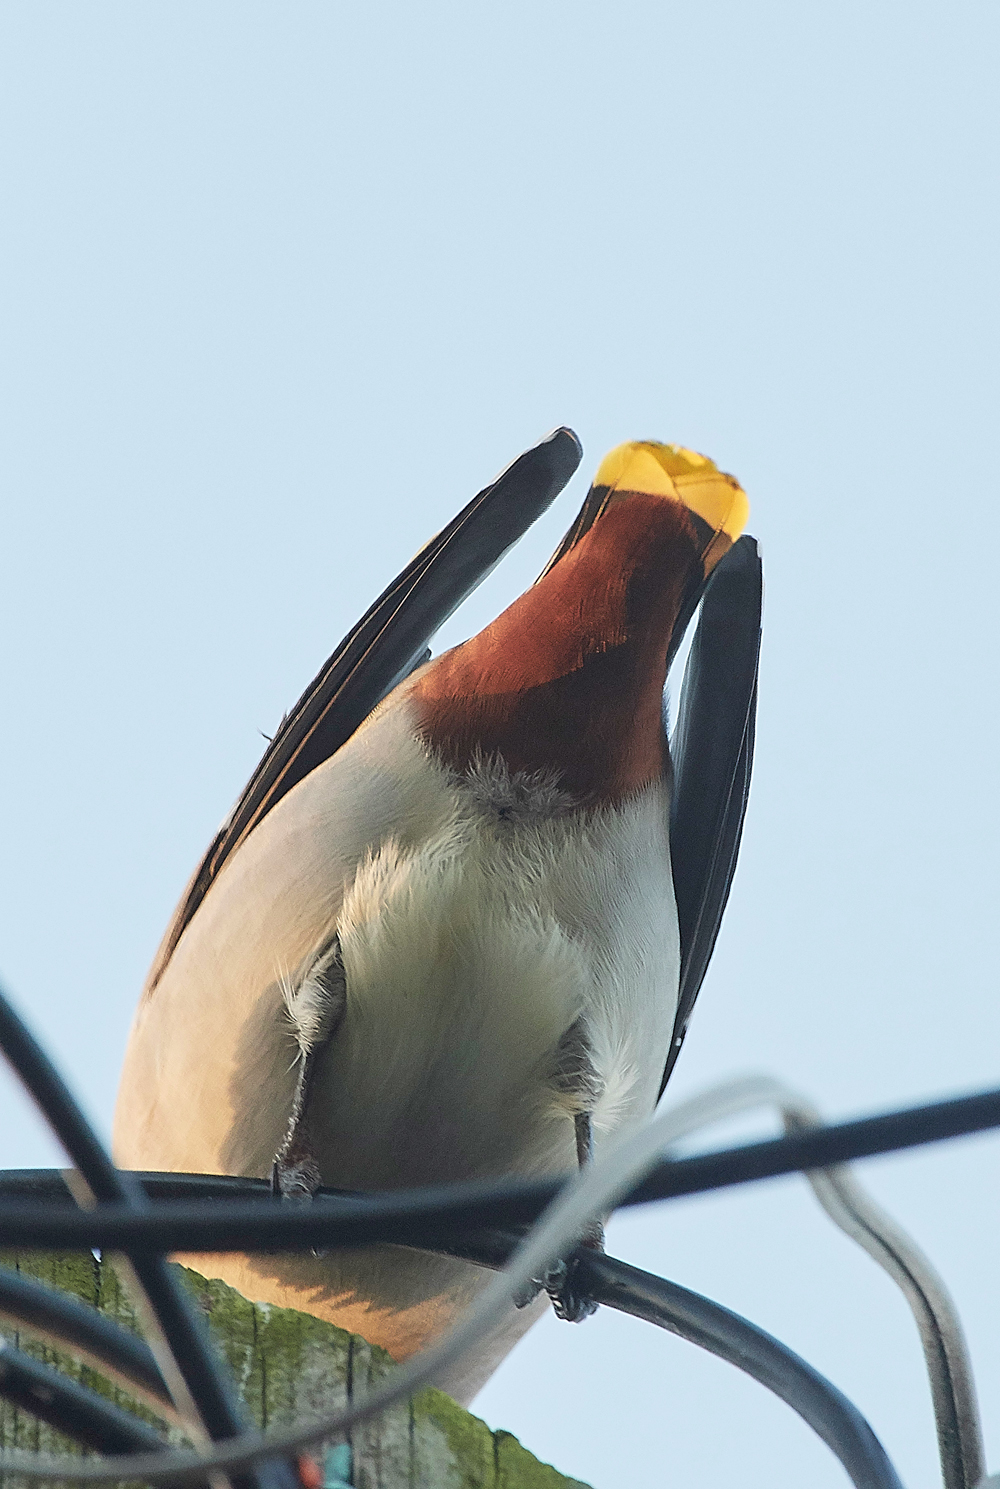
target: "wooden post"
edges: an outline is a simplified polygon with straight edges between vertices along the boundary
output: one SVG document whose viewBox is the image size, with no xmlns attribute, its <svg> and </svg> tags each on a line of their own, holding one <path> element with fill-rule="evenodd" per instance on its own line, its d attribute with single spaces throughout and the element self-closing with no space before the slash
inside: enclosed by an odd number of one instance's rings
<svg viewBox="0 0 1000 1489">
<path fill-rule="evenodd" d="M 261 1427 L 283 1425 L 330 1410 L 382 1378 L 393 1365 L 386 1352 L 312 1315 L 248 1301 L 226 1284 L 177 1267 L 226 1358 L 252 1418 Z M 373 1420 L 359 1424 L 352 1435 L 350 1480 L 355 1489 L 587 1489 L 534 1458 L 510 1433 L 492 1430 L 440 1391 L 425 1388 L 411 1402 L 399 1404 Z M 139 1332 L 134 1313 L 111 1264 L 90 1255 L 19 1251 L 0 1254 L 0 1262 L 79 1297 L 124 1326 Z M 80 1452 L 50 1428 L 0 1400 L 0 1445 L 44 1452 Z M 156 1416 L 89 1368 L 7 1327 L 4 1331 L 22 1348 L 153 1422 Z M 21 1481 L 0 1474 L 1 1489 L 20 1489 Z M 311 1452 L 322 1462 L 323 1449 Z"/>
</svg>

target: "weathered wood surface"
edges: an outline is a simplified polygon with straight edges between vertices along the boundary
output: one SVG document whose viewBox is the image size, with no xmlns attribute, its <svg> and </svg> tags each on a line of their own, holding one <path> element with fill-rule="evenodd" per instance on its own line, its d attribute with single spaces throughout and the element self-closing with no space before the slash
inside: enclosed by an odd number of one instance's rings
<svg viewBox="0 0 1000 1489">
<path fill-rule="evenodd" d="M 262 1427 L 287 1424 L 334 1408 L 381 1379 L 393 1365 L 387 1354 L 358 1337 L 309 1315 L 248 1301 L 224 1283 L 178 1268 L 230 1365 L 253 1420 Z M 441 1392 L 429 1388 L 355 1430 L 351 1438 L 354 1489 L 587 1489 L 534 1458 L 511 1434 L 491 1429 Z M 88 1254 L 0 1253 L 0 1261 L 75 1295 L 138 1333 L 134 1311 L 111 1264 Z M 47 1452 L 79 1451 L 56 1432 L 0 1400 L 0 1446 Z M 153 1422 L 156 1417 L 94 1371 L 5 1326 L 4 1332 L 22 1348 Z M 27 1482 L 0 1473 L 0 1489 L 26 1489 Z"/>
</svg>

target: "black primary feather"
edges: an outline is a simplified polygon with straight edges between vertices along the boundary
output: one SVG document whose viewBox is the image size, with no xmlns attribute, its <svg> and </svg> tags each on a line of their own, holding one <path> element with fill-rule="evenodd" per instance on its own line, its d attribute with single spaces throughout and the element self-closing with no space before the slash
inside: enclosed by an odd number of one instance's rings
<svg viewBox="0 0 1000 1489">
<path fill-rule="evenodd" d="M 671 853 L 681 949 L 679 999 L 660 1095 L 672 1070 L 712 954 L 733 879 L 747 803 L 753 755 L 763 590 L 762 569 L 756 539 L 743 535 L 716 567 L 708 582 L 684 678 L 672 749 L 674 776 L 670 830 Z"/>
</svg>

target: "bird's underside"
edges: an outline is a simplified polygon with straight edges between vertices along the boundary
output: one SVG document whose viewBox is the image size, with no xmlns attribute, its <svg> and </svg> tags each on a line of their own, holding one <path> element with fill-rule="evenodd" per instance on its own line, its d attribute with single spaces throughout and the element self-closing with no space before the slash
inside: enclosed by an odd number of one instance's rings
<svg viewBox="0 0 1000 1489">
<path fill-rule="evenodd" d="M 317 1184 L 371 1191 L 471 1178 L 564 1171 L 651 1111 L 693 997 L 677 910 L 692 888 L 671 854 L 671 764 L 661 719 L 667 663 L 712 571 L 726 556 L 746 514 L 742 491 L 701 458 L 663 446 L 624 446 L 605 462 L 577 523 L 541 580 L 479 636 L 396 680 L 450 607 L 448 565 L 461 592 L 488 566 L 526 523 L 524 510 L 505 516 L 530 487 L 528 508 L 552 497 L 576 464 L 563 430 L 487 489 L 378 601 L 288 719 L 181 904 L 135 1017 L 115 1119 L 118 1161 L 136 1168 L 268 1176 L 274 1170 L 286 1196 L 307 1196 Z M 487 1280 L 470 1264 L 387 1247 L 309 1257 L 213 1256 L 194 1263 L 252 1298 L 315 1312 L 405 1357 L 453 1322 Z M 722 702 L 729 739 L 713 819 L 717 848 L 697 870 L 719 904 L 708 932 L 700 901 L 691 938 L 706 963 L 732 873 L 748 775 L 756 641 L 747 697 Z M 543 1305 L 536 1303 L 512 1315 L 444 1387 L 468 1401 Z"/>
</svg>

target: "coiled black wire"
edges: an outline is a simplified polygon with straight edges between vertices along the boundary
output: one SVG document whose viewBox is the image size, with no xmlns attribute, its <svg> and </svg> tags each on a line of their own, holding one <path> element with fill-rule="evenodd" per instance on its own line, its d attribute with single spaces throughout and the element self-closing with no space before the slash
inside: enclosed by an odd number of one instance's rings
<svg viewBox="0 0 1000 1489">
<path fill-rule="evenodd" d="M 167 1445 L 154 1429 L 89 1389 L 24 1353 L 6 1340 L 0 1339 L 0 1396 L 50 1425 L 82 1445 L 103 1453 L 114 1454 L 167 1451 Z"/>
<path fill-rule="evenodd" d="M 145 1400 L 163 1415 L 176 1416 L 176 1408 L 152 1352 L 144 1341 L 120 1327 L 95 1309 L 22 1273 L 0 1266 L 0 1319 L 55 1349 L 67 1351 Z"/>
<path fill-rule="evenodd" d="M 45 1056 L 0 997 L 0 1041 L 100 1201 L 95 1211 L 74 1210 L 62 1177 L 42 1171 L 0 1175 L 0 1245 L 14 1246 L 126 1248 L 142 1277 L 150 1261 L 158 1262 L 173 1288 L 174 1280 L 158 1254 L 167 1249 L 256 1250 L 390 1242 L 462 1256 L 492 1267 L 503 1265 L 515 1244 L 561 1188 L 557 1181 L 459 1185 L 402 1194 L 367 1196 L 321 1193 L 310 1207 L 275 1205 L 265 1182 L 216 1176 L 130 1175 L 115 1170 Z M 899 1489 L 899 1482 L 869 1425 L 829 1383 L 771 1337 L 707 1299 L 583 1249 L 570 1260 L 577 1279 L 596 1300 L 656 1323 L 735 1363 L 787 1400 L 834 1449 L 859 1489 Z M 1000 1090 L 784 1136 L 690 1159 L 660 1163 L 621 1203 L 638 1204 L 834 1163 L 1000 1126 Z M 15 1274 L 0 1272 L 0 1313 L 78 1353 L 165 1405 L 168 1390 L 147 1347 L 95 1313 L 86 1325 L 80 1316 L 91 1312 Z M 110 1422 L 104 1399 L 69 1381 L 49 1396 L 50 1421 L 89 1446 L 109 1445 L 125 1414 Z M 0 1394 L 29 1401 L 35 1362 L 9 1349 L 7 1375 L 0 1369 Z M 151 1429 L 136 1423 L 142 1443 L 118 1438 L 114 1452 L 149 1451 Z M 263 1443 L 240 1453 L 241 1468 L 274 1454 L 277 1446 Z M 202 1471 L 188 1458 L 176 1471 L 178 1481 L 193 1482 Z M 285 1483 L 296 1482 L 290 1464 L 280 1464 Z M 165 1477 L 146 1460 L 157 1483 Z"/>
<path fill-rule="evenodd" d="M 0 1048 L 51 1127 L 97 1204 L 111 1203 L 132 1217 L 144 1213 L 148 1204 L 144 1189 L 126 1172 L 117 1170 L 56 1069 L 2 992 L 0 992 Z M 216 1441 L 240 1434 L 245 1421 L 234 1391 L 190 1307 L 176 1276 L 170 1271 L 159 1247 L 129 1253 L 128 1241 L 115 1237 L 107 1245 L 125 1252 L 196 1411 L 210 1437 Z M 274 1489 L 295 1482 L 289 1471 L 273 1466 L 260 1473 L 252 1471 L 240 1481 L 239 1489 Z"/>
<path fill-rule="evenodd" d="M 693 1292 L 581 1246 L 569 1261 L 577 1285 L 596 1301 L 655 1324 L 737 1366 L 786 1402 L 816 1431 L 838 1457 L 856 1489 L 903 1489 L 879 1440 L 858 1410 L 829 1382 L 792 1351 L 741 1316 Z M 19 1380 L 11 1390 L 4 1372 L 4 1356 L 0 1352 L 0 1394 L 35 1411 L 29 1391 L 35 1379 L 50 1392 L 44 1410 L 35 1413 L 87 1445 L 109 1452 L 141 1451 L 164 1446 L 152 1431 L 139 1424 L 131 1442 L 122 1435 L 133 1420 L 95 1395 L 21 1355 L 29 1371 L 27 1393 Z M 485 1249 L 492 1258 L 490 1265 L 501 1265 L 521 1238 L 516 1234 L 494 1233 L 484 1249 L 474 1243 L 450 1252 L 478 1260 Z M 126 1374 L 118 1360 L 119 1374 Z"/>
</svg>

